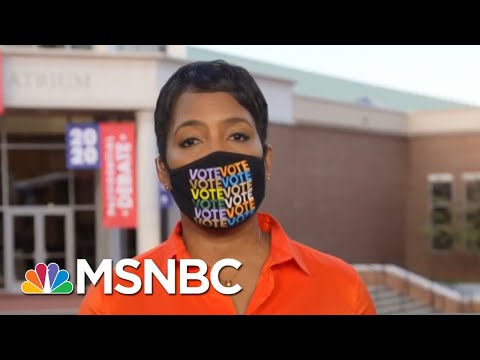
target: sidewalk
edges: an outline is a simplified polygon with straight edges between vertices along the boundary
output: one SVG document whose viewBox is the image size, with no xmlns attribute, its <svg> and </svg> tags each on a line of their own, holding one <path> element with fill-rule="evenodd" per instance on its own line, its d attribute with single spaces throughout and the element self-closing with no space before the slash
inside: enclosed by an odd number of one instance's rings
<svg viewBox="0 0 480 360">
<path fill-rule="evenodd" d="M 83 298 L 83 295 L 72 294 L 68 295 L 32 295 L 0 293 L 0 315 L 75 315 L 80 304 Z"/>
</svg>

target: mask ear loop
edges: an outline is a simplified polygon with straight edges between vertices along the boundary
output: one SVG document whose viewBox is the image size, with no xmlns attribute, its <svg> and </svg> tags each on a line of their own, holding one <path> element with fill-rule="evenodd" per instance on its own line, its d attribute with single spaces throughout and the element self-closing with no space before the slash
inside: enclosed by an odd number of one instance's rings
<svg viewBox="0 0 480 360">
<path fill-rule="evenodd" d="M 155 162 L 158 170 L 159 168 L 160 170 L 160 156 L 158 156 L 155 158 Z M 171 189 L 172 189 L 170 185 L 165 185 L 167 186 L 164 186 L 167 191 L 171 191 Z M 166 162 L 164 162 L 165 166 L 167 169 L 168 170 L 169 170 L 168 166 Z"/>
<path fill-rule="evenodd" d="M 268 145 L 266 143 L 262 145 L 263 151 L 263 157 L 262 155 L 264 163 L 265 163 L 267 153 L 267 149 Z M 270 174 L 266 174 L 266 180 L 270 182 L 271 176 Z"/>
</svg>

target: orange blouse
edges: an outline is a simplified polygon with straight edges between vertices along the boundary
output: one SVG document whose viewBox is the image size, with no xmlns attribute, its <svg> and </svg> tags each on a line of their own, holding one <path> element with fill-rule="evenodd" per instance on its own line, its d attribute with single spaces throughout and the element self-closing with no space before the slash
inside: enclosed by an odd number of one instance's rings
<svg viewBox="0 0 480 360">
<path fill-rule="evenodd" d="M 271 233 L 271 250 L 245 314 L 305 315 L 322 314 L 376 314 L 375 307 L 368 291 L 355 269 L 345 262 L 333 256 L 324 253 L 290 239 L 281 226 L 271 215 L 259 212 L 258 217 L 262 231 Z M 173 315 L 194 314 L 205 315 L 234 315 L 236 312 L 231 298 L 216 291 L 212 286 L 203 294 L 195 295 L 169 294 L 154 277 L 152 294 L 146 294 L 141 290 L 133 295 L 125 295 L 115 291 L 111 294 L 103 294 L 103 278 L 94 286 L 90 286 L 80 307 L 79 314 L 168 314 Z M 136 269 L 129 268 L 129 272 L 137 274 L 143 280 L 143 260 L 151 258 L 163 273 L 167 274 L 167 260 L 190 258 L 181 237 L 182 229 L 179 221 L 166 242 L 134 258 L 142 264 Z M 113 287 L 118 283 L 131 288 L 132 283 L 114 276 Z"/>
</svg>

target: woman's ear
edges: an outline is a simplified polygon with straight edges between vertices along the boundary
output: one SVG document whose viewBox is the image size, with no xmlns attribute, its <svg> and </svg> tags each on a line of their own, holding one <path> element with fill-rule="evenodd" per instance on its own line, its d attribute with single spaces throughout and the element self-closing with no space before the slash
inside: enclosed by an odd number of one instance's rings
<svg viewBox="0 0 480 360">
<path fill-rule="evenodd" d="M 267 143 L 266 147 L 265 162 L 266 180 L 269 181 L 271 177 L 272 165 L 272 157 L 273 149 L 271 145 Z"/>
<path fill-rule="evenodd" d="M 159 155 L 155 160 L 155 164 L 158 178 L 159 180 L 165 188 L 165 189 L 169 191 L 172 189 L 169 176 L 166 165 L 165 164 L 162 160 L 161 161 Z"/>
</svg>

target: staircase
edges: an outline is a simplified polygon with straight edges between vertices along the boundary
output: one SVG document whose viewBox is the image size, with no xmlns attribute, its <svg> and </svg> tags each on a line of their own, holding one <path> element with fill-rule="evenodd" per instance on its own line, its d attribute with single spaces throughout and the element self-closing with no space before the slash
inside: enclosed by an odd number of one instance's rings
<svg viewBox="0 0 480 360">
<path fill-rule="evenodd" d="M 480 314 L 480 291 L 469 294 L 465 291 L 433 281 L 392 264 L 354 264 L 355 267 L 366 284 L 371 295 L 379 315 L 441 314 L 472 313 Z"/>
<path fill-rule="evenodd" d="M 398 315 L 431 314 L 440 313 L 431 306 L 422 303 L 408 296 L 395 291 L 382 285 L 370 286 L 368 288 L 374 302 L 378 315 Z"/>
</svg>

